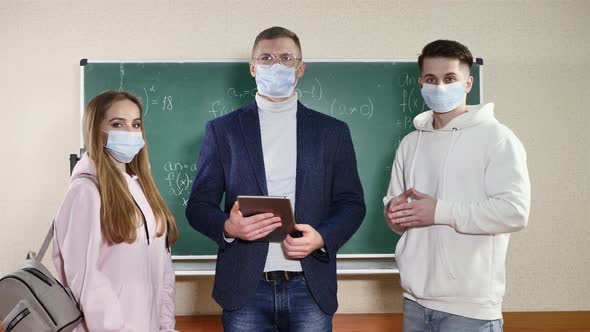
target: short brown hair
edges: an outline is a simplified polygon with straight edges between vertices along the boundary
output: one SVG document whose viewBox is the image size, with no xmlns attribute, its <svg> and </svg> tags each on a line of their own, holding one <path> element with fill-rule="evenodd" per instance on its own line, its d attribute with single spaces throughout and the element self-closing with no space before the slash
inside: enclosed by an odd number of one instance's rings
<svg viewBox="0 0 590 332">
<path fill-rule="evenodd" d="M 422 53 L 418 58 L 418 64 L 421 72 L 422 72 L 424 59 L 426 58 L 441 57 L 454 59 L 458 59 L 460 62 L 466 64 L 471 69 L 473 62 L 473 56 L 467 47 L 457 41 L 447 40 L 437 40 L 428 44 L 423 48 Z"/>
<path fill-rule="evenodd" d="M 255 39 L 252 51 L 253 52 L 261 40 L 265 40 L 283 38 L 288 38 L 292 39 L 301 54 L 301 45 L 298 36 L 293 32 L 285 28 L 277 26 L 273 26 L 275 27 L 268 28 L 259 33 Z"/>
</svg>

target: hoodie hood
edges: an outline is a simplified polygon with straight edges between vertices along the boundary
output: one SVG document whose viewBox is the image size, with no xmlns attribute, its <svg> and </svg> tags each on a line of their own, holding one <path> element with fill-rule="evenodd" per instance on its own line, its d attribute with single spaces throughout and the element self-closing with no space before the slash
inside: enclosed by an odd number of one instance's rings
<svg viewBox="0 0 590 332">
<path fill-rule="evenodd" d="M 83 175 L 89 175 L 96 178 L 97 176 L 97 172 L 95 163 L 89 156 L 87 152 L 85 152 L 75 166 L 72 172 L 70 181 L 72 182 L 76 179 Z"/>
<path fill-rule="evenodd" d="M 456 142 L 458 135 L 458 131 L 464 129 L 480 125 L 486 123 L 495 123 L 499 122 L 495 119 L 493 110 L 494 104 L 489 103 L 480 105 L 468 105 L 466 112 L 454 118 L 444 127 L 436 130 L 444 132 L 451 132 L 451 136 L 444 159 L 442 175 L 442 181 L 441 188 L 445 188 L 447 165 L 449 156 Z M 415 117 L 413 122 L 418 132 L 418 136 L 414 156 L 410 168 L 410 183 L 412 187 L 415 184 L 414 173 L 415 162 L 416 158 L 421 151 L 421 147 L 423 132 L 434 132 L 433 123 L 433 110 L 419 114 Z"/>
<path fill-rule="evenodd" d="M 439 129 L 437 130 L 446 131 L 459 130 L 489 122 L 497 122 L 494 116 L 494 103 L 486 103 L 488 104 L 474 105 L 467 105 L 467 111 L 451 120 L 445 127 Z M 434 131 L 433 124 L 433 111 L 431 110 L 419 114 L 413 119 L 413 124 L 416 129 L 420 131 Z"/>
</svg>

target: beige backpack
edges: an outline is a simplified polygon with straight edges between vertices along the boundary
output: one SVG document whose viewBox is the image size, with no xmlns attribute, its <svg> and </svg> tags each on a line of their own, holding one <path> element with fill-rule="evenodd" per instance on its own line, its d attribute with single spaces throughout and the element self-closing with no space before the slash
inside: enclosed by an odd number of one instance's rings
<svg viewBox="0 0 590 332">
<path fill-rule="evenodd" d="M 41 262 L 52 239 L 54 227 L 52 223 L 44 242 L 37 254 L 29 252 L 23 268 L 13 273 L 0 277 L 0 313 L 1 327 L 7 332 L 71 332 L 79 324 L 83 317 L 78 305 L 71 291 L 58 282 Z"/>
</svg>

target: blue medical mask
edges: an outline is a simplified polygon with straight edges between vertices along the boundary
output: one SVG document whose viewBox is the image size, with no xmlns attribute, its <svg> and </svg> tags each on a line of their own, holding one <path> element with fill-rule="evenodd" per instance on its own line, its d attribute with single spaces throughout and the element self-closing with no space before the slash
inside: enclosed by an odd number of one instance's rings
<svg viewBox="0 0 590 332">
<path fill-rule="evenodd" d="M 431 84 L 423 84 L 421 92 L 425 102 L 435 113 L 448 113 L 460 105 L 463 101 L 465 97 L 465 82 L 455 82 L 455 83 L 435 85 Z"/>
<path fill-rule="evenodd" d="M 269 67 L 264 67 L 256 64 L 256 74 L 255 78 L 257 86 L 258 92 L 262 95 L 273 98 L 283 98 L 290 97 L 293 92 L 296 83 L 295 68 L 293 67 L 288 67 L 278 63 L 276 63 Z"/>
<path fill-rule="evenodd" d="M 145 143 L 142 136 L 142 132 L 116 131 L 109 131 L 107 143 L 105 147 L 108 152 L 113 158 L 122 163 L 127 163 L 131 162 L 140 150 L 144 147 Z"/>
</svg>

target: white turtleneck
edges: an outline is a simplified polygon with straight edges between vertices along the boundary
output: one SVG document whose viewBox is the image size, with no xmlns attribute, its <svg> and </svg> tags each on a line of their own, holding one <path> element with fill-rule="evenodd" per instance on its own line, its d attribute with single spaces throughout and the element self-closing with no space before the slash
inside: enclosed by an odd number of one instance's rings
<svg viewBox="0 0 590 332">
<path fill-rule="evenodd" d="M 296 183 L 297 143 L 297 136 L 296 132 L 297 126 L 297 94 L 282 102 L 272 102 L 257 94 L 255 98 L 258 108 L 262 146 L 268 193 L 271 196 L 289 196 L 294 212 L 295 205 Z M 294 271 L 302 271 L 301 262 L 296 259 L 287 259 L 280 243 L 270 242 L 264 272 L 277 270 Z"/>
</svg>

